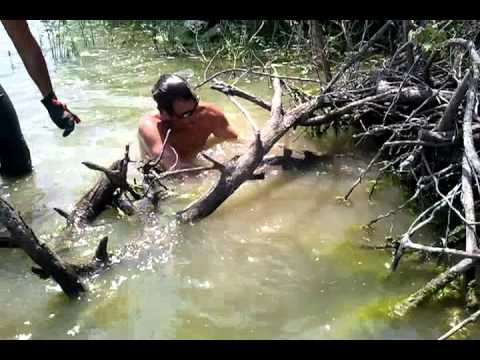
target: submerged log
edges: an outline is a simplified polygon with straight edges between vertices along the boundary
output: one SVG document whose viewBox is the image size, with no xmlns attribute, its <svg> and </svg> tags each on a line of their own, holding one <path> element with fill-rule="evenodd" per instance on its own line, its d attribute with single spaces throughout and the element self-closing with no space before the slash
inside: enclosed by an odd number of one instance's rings
<svg viewBox="0 0 480 360">
<path fill-rule="evenodd" d="M 0 199 L 0 223 L 5 225 L 11 236 L 0 242 L 0 246 L 5 245 L 22 248 L 39 267 L 32 267 L 32 271 L 42 279 L 46 279 L 52 277 L 69 297 L 76 297 L 86 290 L 80 279 L 107 268 L 111 264 L 107 250 L 108 238 L 104 237 L 99 243 L 94 258 L 86 262 L 68 262 L 62 259 L 44 243 L 40 242 L 35 234 L 8 203 Z M 127 146 L 124 159 L 116 161 L 108 168 L 90 163 L 83 163 L 88 167 L 103 173 L 90 190 L 78 201 L 70 214 L 61 209 L 53 208 L 57 213 L 66 219 L 67 225 L 63 234 L 64 238 L 70 238 L 75 232 L 79 232 L 95 219 L 104 210 L 110 206 L 117 206 L 128 214 L 132 214 L 135 210 L 129 199 L 125 195 L 126 191 L 136 198 L 140 198 L 127 182 L 126 178 L 129 159 Z"/>
<path fill-rule="evenodd" d="M 142 197 L 134 191 L 127 181 L 127 175 L 128 165 L 130 161 L 129 156 L 129 145 L 126 145 L 124 158 L 116 161 L 107 168 L 88 162 L 82 163 L 90 169 L 102 172 L 102 174 L 93 186 L 75 205 L 73 211 L 69 214 L 61 210 L 56 209 L 59 214 L 67 218 L 67 227 L 65 233 L 69 234 L 73 231 L 79 231 L 96 219 L 100 213 L 110 206 L 117 206 L 123 211 L 128 214 L 133 214 L 135 210 L 129 199 L 124 195 L 129 194 L 137 201 Z"/>
<path fill-rule="evenodd" d="M 0 236 L 0 248 L 17 248 L 19 247 L 13 240 L 10 236 Z"/>
<path fill-rule="evenodd" d="M 90 223 L 104 210 L 113 203 L 113 196 L 116 189 L 115 185 L 110 180 L 104 172 L 93 186 L 75 205 L 73 210 L 67 219 L 67 232 L 80 230 Z M 115 161 L 108 169 L 112 171 L 119 170 L 121 161 Z"/>
<path fill-rule="evenodd" d="M 5 226 L 12 236 L 15 243 L 26 252 L 29 257 L 60 285 L 63 291 L 70 297 L 76 297 L 86 290 L 81 282 L 79 276 L 71 266 L 63 261 L 44 243 L 40 242 L 34 233 L 17 212 L 4 200 L 0 198 L 0 222 Z"/>
<path fill-rule="evenodd" d="M 413 294 L 403 301 L 395 306 L 394 313 L 398 316 L 404 316 L 412 310 L 427 301 L 440 290 L 468 270 L 475 264 L 476 260 L 472 259 L 464 259 L 454 266 L 439 275 Z"/>
</svg>

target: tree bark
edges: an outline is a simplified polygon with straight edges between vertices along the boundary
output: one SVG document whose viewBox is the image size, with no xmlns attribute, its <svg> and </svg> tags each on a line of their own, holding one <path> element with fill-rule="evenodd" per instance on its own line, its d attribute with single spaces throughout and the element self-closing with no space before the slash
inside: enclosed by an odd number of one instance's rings
<svg viewBox="0 0 480 360">
<path fill-rule="evenodd" d="M 68 217 L 66 233 L 70 233 L 72 231 L 79 231 L 94 220 L 107 206 L 111 206 L 113 202 L 113 195 L 116 187 L 109 179 L 106 174 L 102 174 L 95 184 L 75 205 L 74 209 Z M 114 171 L 119 170 L 120 166 L 121 160 L 117 160 L 107 169 Z"/>
<path fill-rule="evenodd" d="M 308 20 L 309 28 L 309 32 L 311 43 L 311 47 L 313 64 L 319 69 L 323 71 L 324 77 L 327 82 L 331 81 L 332 77 L 330 66 L 326 52 L 325 47 L 325 43 L 323 31 L 320 22 L 317 20 Z"/>
<path fill-rule="evenodd" d="M 399 316 L 405 316 L 410 311 L 428 300 L 437 292 L 473 266 L 476 260 L 472 259 L 465 259 L 441 274 L 429 282 L 424 286 L 395 307 L 394 313 Z"/>
<path fill-rule="evenodd" d="M 44 272 L 53 278 L 61 287 L 64 292 L 70 297 L 76 297 L 86 290 L 80 280 L 78 274 L 74 271 L 73 267 L 63 261 L 44 243 L 40 242 L 34 233 L 24 221 L 20 215 L 11 207 L 9 203 L 0 198 L 0 220 L 10 233 L 15 243 L 26 252 L 31 259 L 42 268 Z"/>
</svg>

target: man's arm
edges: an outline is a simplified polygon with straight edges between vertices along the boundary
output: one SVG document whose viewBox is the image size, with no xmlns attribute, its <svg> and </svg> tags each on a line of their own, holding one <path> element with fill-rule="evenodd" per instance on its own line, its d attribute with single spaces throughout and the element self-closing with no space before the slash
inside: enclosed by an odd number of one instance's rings
<svg viewBox="0 0 480 360">
<path fill-rule="evenodd" d="M 64 129 L 63 137 L 67 136 L 74 130 L 75 124 L 80 122 L 80 119 L 67 108 L 66 105 L 59 101 L 54 93 L 45 59 L 39 46 L 35 39 L 31 33 L 26 20 L 1 20 L 2 23 L 7 33 L 11 39 L 25 66 L 28 73 L 40 91 L 43 97 L 42 102 L 46 108 L 52 120 L 60 129 Z"/>
<path fill-rule="evenodd" d="M 213 131 L 213 134 L 217 137 L 223 140 L 228 140 L 233 141 L 238 139 L 239 137 L 237 133 L 231 126 L 226 118 L 223 114 L 219 114 L 216 118 L 216 125 Z"/>
<path fill-rule="evenodd" d="M 158 130 L 157 125 L 152 121 L 147 118 L 141 120 L 138 132 L 139 139 L 142 150 L 145 153 L 146 157 L 153 159 L 157 157 L 161 154 L 163 147 L 163 142 Z M 175 164 L 180 165 L 180 160 L 177 155 L 173 148 L 167 144 L 164 152 L 162 157 L 161 164 L 165 169 L 169 169 Z"/>
<path fill-rule="evenodd" d="M 231 126 L 226 118 L 223 114 L 219 114 L 214 118 L 215 124 L 212 132 L 214 136 L 209 138 L 204 148 L 207 149 L 225 141 L 232 141 L 241 142 L 243 141 L 236 132 Z"/>
<path fill-rule="evenodd" d="M 11 39 L 21 58 L 30 76 L 37 86 L 44 98 L 53 91 L 52 86 L 46 63 L 44 57 L 38 44 L 31 33 L 27 23 L 25 20 L 1 20 L 7 33 Z"/>
</svg>

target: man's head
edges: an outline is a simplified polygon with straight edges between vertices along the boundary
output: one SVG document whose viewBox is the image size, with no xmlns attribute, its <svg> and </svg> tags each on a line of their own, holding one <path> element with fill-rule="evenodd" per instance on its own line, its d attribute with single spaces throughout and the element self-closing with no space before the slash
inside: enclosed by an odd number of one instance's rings
<svg viewBox="0 0 480 360">
<path fill-rule="evenodd" d="M 168 120 L 171 120 L 177 118 L 187 118 L 191 116 L 196 109 L 198 104 L 198 99 L 186 81 L 186 80 L 179 76 L 168 74 L 163 74 L 159 79 L 152 89 L 152 94 L 162 117 Z"/>
</svg>

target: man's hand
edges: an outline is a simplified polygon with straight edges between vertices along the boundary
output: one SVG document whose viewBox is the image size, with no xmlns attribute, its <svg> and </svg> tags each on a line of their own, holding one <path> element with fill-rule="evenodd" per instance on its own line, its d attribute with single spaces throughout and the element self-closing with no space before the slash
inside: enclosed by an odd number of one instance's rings
<svg viewBox="0 0 480 360">
<path fill-rule="evenodd" d="M 52 91 L 51 93 L 41 100 L 41 101 L 46 108 L 52 120 L 60 129 L 64 129 L 63 136 L 65 137 L 69 135 L 74 129 L 76 123 L 80 123 L 80 119 L 68 109 L 66 105 L 59 101 L 56 96 Z"/>
</svg>

